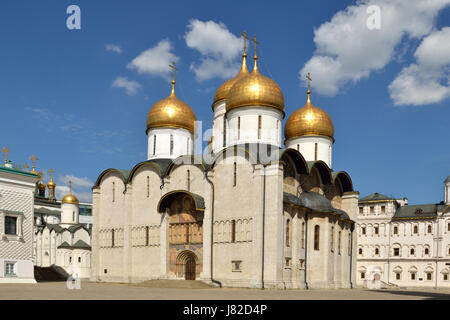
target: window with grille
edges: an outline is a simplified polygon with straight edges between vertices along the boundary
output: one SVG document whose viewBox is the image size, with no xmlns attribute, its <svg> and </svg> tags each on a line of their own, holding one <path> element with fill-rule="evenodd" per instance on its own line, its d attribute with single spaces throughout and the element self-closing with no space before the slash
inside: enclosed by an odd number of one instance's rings
<svg viewBox="0 0 450 320">
<path fill-rule="evenodd" d="M 14 276 L 16 275 L 15 270 L 15 263 L 11 263 L 7 262 L 6 264 L 5 262 L 5 276 Z"/>
</svg>

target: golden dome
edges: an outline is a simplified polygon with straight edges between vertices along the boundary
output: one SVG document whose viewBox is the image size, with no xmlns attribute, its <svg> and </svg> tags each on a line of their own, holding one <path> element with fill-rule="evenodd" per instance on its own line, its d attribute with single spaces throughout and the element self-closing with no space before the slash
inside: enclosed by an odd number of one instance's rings
<svg viewBox="0 0 450 320">
<path fill-rule="evenodd" d="M 52 180 L 51 180 L 47 183 L 47 187 L 50 189 L 54 189 L 56 187 L 56 183 Z"/>
<path fill-rule="evenodd" d="M 73 194 L 69 194 L 67 195 L 62 199 L 62 203 L 67 204 L 79 204 L 79 201 L 76 196 L 72 195 Z"/>
<path fill-rule="evenodd" d="M 240 79 L 245 76 L 249 75 L 248 69 L 247 67 L 246 60 L 247 54 L 244 52 L 242 56 L 243 59 L 241 68 L 239 72 L 235 77 L 224 82 L 217 90 L 214 96 L 214 104 L 219 101 L 225 99 L 226 99 L 228 93 L 235 83 Z"/>
<path fill-rule="evenodd" d="M 38 185 L 38 188 L 41 190 L 45 190 L 46 188 L 45 184 L 41 181 L 40 181 Z"/>
<path fill-rule="evenodd" d="M 246 76 L 239 79 L 230 90 L 227 96 L 226 109 L 227 112 L 233 109 L 249 106 L 260 106 L 271 107 L 281 111 L 284 113 L 284 99 L 282 91 L 276 82 L 271 79 L 260 74 L 257 67 L 257 57 L 255 56 L 254 60 L 255 60 L 253 72 Z"/>
<path fill-rule="evenodd" d="M 188 104 L 180 100 L 176 97 L 174 88 L 175 82 L 173 79 L 172 84 L 172 91 L 169 97 L 162 100 L 154 104 L 148 114 L 147 121 L 147 130 L 153 128 L 166 127 L 183 128 L 193 133 L 194 133 L 194 124 L 196 120 L 196 116 Z"/>
<path fill-rule="evenodd" d="M 286 141 L 290 139 L 303 136 L 314 135 L 325 136 L 334 139 L 334 125 L 329 115 L 323 110 L 313 105 L 310 100 L 310 90 L 307 91 L 308 96 L 307 103 L 301 108 L 292 113 L 288 119 L 285 126 L 285 137 Z"/>
</svg>

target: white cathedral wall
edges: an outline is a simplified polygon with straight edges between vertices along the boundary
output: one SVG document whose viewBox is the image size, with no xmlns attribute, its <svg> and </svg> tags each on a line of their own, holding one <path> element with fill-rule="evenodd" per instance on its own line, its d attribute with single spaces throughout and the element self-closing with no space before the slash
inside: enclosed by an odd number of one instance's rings
<svg viewBox="0 0 450 320">
<path fill-rule="evenodd" d="M 297 150 L 302 154 L 306 161 L 322 160 L 332 169 L 332 149 L 333 141 L 331 138 L 322 136 L 304 136 L 302 137 L 294 138 L 290 139 L 285 142 L 286 147 Z M 315 157 L 315 145 L 317 142 L 317 160 Z"/>
<path fill-rule="evenodd" d="M 216 153 L 224 148 L 224 139 L 223 135 L 224 131 L 224 125 L 227 125 L 226 121 L 224 122 L 226 111 L 226 105 L 225 100 L 218 101 L 213 107 L 214 111 L 213 128 L 213 152 Z"/>
<path fill-rule="evenodd" d="M 72 204 L 65 203 L 61 204 L 61 223 L 63 227 L 69 227 L 69 226 L 74 224 L 78 224 L 79 220 L 79 206 L 75 204 Z"/>
<path fill-rule="evenodd" d="M 259 106 L 253 107 L 243 107 L 231 110 L 226 114 L 228 126 L 227 135 L 227 146 L 246 143 L 263 143 L 281 146 L 281 134 L 283 115 L 281 111 L 271 108 Z M 261 129 L 260 138 L 258 137 L 259 117 L 261 115 Z M 238 125 L 238 119 L 240 119 L 240 125 Z"/>
<path fill-rule="evenodd" d="M 189 155 L 193 154 L 194 138 L 192 133 L 186 129 L 178 128 L 154 128 L 147 131 L 148 141 L 148 160 L 163 158 L 173 159 L 178 157 L 181 155 Z M 173 147 L 171 151 L 171 137 L 172 135 Z M 155 143 L 155 136 L 156 138 L 156 146 Z"/>
</svg>

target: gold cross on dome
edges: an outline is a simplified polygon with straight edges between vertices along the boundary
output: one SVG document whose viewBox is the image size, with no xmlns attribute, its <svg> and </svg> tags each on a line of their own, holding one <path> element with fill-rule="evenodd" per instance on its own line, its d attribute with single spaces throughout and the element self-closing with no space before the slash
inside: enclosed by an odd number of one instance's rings
<svg viewBox="0 0 450 320">
<path fill-rule="evenodd" d="M 52 168 L 49 170 L 48 171 L 50 175 L 50 179 L 52 180 L 52 177 L 55 172 Z"/>
<path fill-rule="evenodd" d="M 257 55 L 257 45 L 258 45 L 261 43 L 257 41 L 256 34 L 255 34 L 253 39 L 248 39 L 251 40 L 253 43 L 254 41 L 254 46 L 255 58 Z"/>
<path fill-rule="evenodd" d="M 68 182 L 69 186 L 69 192 L 71 195 L 71 189 L 72 181 L 70 181 Z"/>
<path fill-rule="evenodd" d="M 7 156 L 10 152 L 10 151 L 7 147 L 3 147 L 5 148 L 2 148 L 1 152 L 5 153 L 4 154 L 4 164 L 8 163 L 7 162 Z"/>
<path fill-rule="evenodd" d="M 246 52 L 247 45 L 247 40 L 249 41 L 253 40 L 247 37 L 247 31 L 244 30 L 244 32 L 240 34 L 243 37 L 244 41 L 244 55 Z"/>
<path fill-rule="evenodd" d="M 39 174 L 41 178 L 41 183 L 43 181 L 45 174 L 45 172 L 41 171 L 40 170 Z"/>
<path fill-rule="evenodd" d="M 38 162 L 38 158 L 33 154 L 29 159 L 31 160 L 33 164 L 32 165 L 32 170 L 31 172 L 33 173 L 37 173 L 35 169 L 35 164 L 37 160 Z"/>
<path fill-rule="evenodd" d="M 309 72 L 308 73 L 306 76 L 307 81 L 308 79 L 308 91 L 310 91 L 310 83 L 312 80 L 312 79 Z"/>
<path fill-rule="evenodd" d="M 29 167 L 26 162 L 24 163 L 26 164 L 22 165 L 22 168 L 25 170 L 23 171 L 28 171 Z"/>
<path fill-rule="evenodd" d="M 171 68 L 172 68 L 172 75 L 173 79 L 172 82 L 175 82 L 175 71 L 178 71 L 178 68 L 175 67 L 175 62 L 173 61 L 171 65 L 168 66 Z"/>
</svg>

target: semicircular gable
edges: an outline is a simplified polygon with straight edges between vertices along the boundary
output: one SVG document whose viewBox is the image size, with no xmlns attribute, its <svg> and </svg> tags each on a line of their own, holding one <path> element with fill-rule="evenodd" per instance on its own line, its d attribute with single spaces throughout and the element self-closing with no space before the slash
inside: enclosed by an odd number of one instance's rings
<svg viewBox="0 0 450 320">
<path fill-rule="evenodd" d="M 146 166 L 150 167 L 153 171 L 157 173 L 160 178 L 163 174 L 161 168 L 151 161 L 145 161 L 140 163 L 139 163 L 132 168 L 134 169 L 131 170 L 129 175 L 126 181 L 124 182 L 128 183 L 132 182 L 132 181 L 135 176 L 137 171 L 142 168 Z"/>
<path fill-rule="evenodd" d="M 111 168 L 106 170 L 105 170 L 101 173 L 97 179 L 95 184 L 94 187 L 99 187 L 101 183 L 105 176 L 111 173 L 116 173 L 122 180 L 124 184 L 125 185 L 130 172 L 129 170 L 122 170 Z"/>
<path fill-rule="evenodd" d="M 207 170 L 207 164 L 203 161 L 203 157 L 201 156 L 197 156 L 191 155 L 193 156 L 183 155 L 185 156 L 180 156 L 174 159 L 168 167 L 165 173 L 164 172 L 164 176 L 170 176 L 174 169 L 181 166 L 186 165 L 192 165 L 198 168 L 203 172 Z"/>
<path fill-rule="evenodd" d="M 283 157 L 288 157 L 291 159 L 295 166 L 296 170 L 298 174 L 309 174 L 309 170 L 307 162 L 301 154 L 301 153 L 294 149 L 290 148 L 283 150 L 281 154 L 281 159 L 283 159 Z"/>
<path fill-rule="evenodd" d="M 310 169 L 310 173 L 312 169 L 315 168 L 318 170 L 321 180 L 323 184 L 330 184 L 331 182 L 331 172 L 330 168 L 326 165 L 326 163 L 320 160 L 312 162 L 308 162 L 308 166 Z"/>
<path fill-rule="evenodd" d="M 211 162 L 210 168 L 213 169 L 219 161 L 223 160 L 227 155 L 240 156 L 244 158 L 250 162 L 256 164 L 258 159 L 257 155 L 253 154 L 250 150 L 244 147 L 234 145 L 236 146 L 232 146 L 225 148 L 218 153 L 214 158 L 212 164 Z"/>
<path fill-rule="evenodd" d="M 332 182 L 333 184 L 338 180 L 342 186 L 343 192 L 349 192 L 354 191 L 352 181 L 348 173 L 344 171 L 340 171 L 340 172 L 333 173 L 333 178 Z"/>
</svg>

